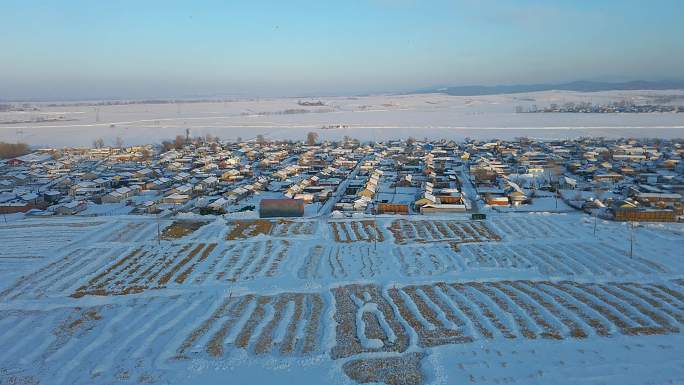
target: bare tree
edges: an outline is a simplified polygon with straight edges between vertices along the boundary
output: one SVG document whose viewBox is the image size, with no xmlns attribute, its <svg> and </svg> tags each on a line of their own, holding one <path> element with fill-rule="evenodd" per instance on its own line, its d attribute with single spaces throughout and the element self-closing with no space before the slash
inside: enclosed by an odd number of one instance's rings
<svg viewBox="0 0 684 385">
<path fill-rule="evenodd" d="M 174 141 L 174 147 L 177 149 L 181 149 L 186 143 L 186 138 L 185 138 L 181 135 L 177 135 Z"/>
<path fill-rule="evenodd" d="M 576 191 L 573 197 L 573 200 L 578 202 L 582 200 L 583 198 L 582 194 L 579 190 L 577 191 Z"/>
<path fill-rule="evenodd" d="M 547 165 L 549 184 L 553 187 L 555 199 L 555 204 L 556 210 L 558 207 L 559 183 L 562 172 L 562 168 L 560 163 L 555 160 L 551 160 Z"/>
<path fill-rule="evenodd" d="M 218 138 L 216 138 L 216 140 L 210 143 L 211 150 L 214 152 L 218 152 L 221 148 L 220 144 L 218 140 Z"/>
<path fill-rule="evenodd" d="M 630 242 L 629 255 L 630 258 L 633 258 L 634 251 L 635 235 L 635 230 L 638 226 L 638 222 L 630 221 L 629 224 L 630 231 L 629 238 Z"/>
<path fill-rule="evenodd" d="M 165 140 L 165 141 L 162 142 L 162 148 L 164 152 L 170 151 L 171 150 L 175 148 L 175 144 L 173 142 Z"/>
<path fill-rule="evenodd" d="M 306 144 L 309 145 L 315 145 L 318 139 L 318 133 L 314 132 L 308 132 L 306 138 Z"/>
<path fill-rule="evenodd" d="M 152 159 L 153 153 L 150 149 L 144 148 L 146 149 L 141 150 L 140 155 L 141 153 L 141 160 L 143 161 L 147 161 Z"/>
<path fill-rule="evenodd" d="M 493 170 L 482 168 L 476 168 L 471 170 L 471 174 L 474 179 L 476 183 L 490 183 L 496 181 L 496 174 Z"/>
<path fill-rule="evenodd" d="M 600 151 L 599 158 L 602 161 L 609 161 L 612 157 L 612 150 L 609 149 L 601 152 Z"/>
<path fill-rule="evenodd" d="M 259 144 L 264 144 L 266 142 L 263 134 L 258 134 L 256 137 L 256 142 Z"/>
<path fill-rule="evenodd" d="M 0 159 L 8 158 L 12 158 L 27 154 L 31 151 L 28 145 L 24 143 L 10 143 L 0 142 Z"/>
<path fill-rule="evenodd" d="M 598 181 L 596 181 L 594 187 L 593 185 L 593 189 L 596 199 L 600 200 L 604 192 L 604 190 L 600 182 Z"/>
<path fill-rule="evenodd" d="M 99 138 L 93 141 L 93 147 L 96 148 L 103 148 L 104 146 L 104 140 L 101 138 Z"/>
<path fill-rule="evenodd" d="M 123 139 L 121 137 L 117 137 L 115 146 L 120 149 L 124 147 Z"/>
<path fill-rule="evenodd" d="M 601 197 L 603 194 L 603 190 L 601 185 L 600 182 L 596 182 L 595 186 L 594 187 L 594 192 L 596 196 L 595 199 L 601 201 Z M 597 233 L 598 217 L 598 213 L 599 209 L 598 207 L 594 207 L 593 213 L 595 221 L 594 226 L 594 235 L 595 237 Z M 595 206 L 597 206 L 596 203 Z"/>
</svg>

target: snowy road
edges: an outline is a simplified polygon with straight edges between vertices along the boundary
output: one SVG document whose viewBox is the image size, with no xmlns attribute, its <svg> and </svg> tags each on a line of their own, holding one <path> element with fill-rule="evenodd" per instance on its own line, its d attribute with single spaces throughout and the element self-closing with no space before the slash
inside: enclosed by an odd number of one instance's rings
<svg viewBox="0 0 684 385">
<path fill-rule="evenodd" d="M 462 169 L 459 173 L 459 179 L 462 183 L 461 186 L 462 192 L 466 198 L 467 202 L 466 206 L 471 212 L 478 213 L 480 210 L 480 203 L 479 198 L 474 185 L 467 170 L 469 169 L 469 162 L 465 162 Z"/>
</svg>

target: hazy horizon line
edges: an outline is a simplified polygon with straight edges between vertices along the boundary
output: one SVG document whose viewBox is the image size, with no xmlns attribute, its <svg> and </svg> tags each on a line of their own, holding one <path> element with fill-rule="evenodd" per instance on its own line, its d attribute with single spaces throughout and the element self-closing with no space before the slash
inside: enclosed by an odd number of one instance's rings
<svg viewBox="0 0 684 385">
<path fill-rule="evenodd" d="M 596 92 L 624 90 L 638 91 L 643 90 L 684 90 L 684 76 L 678 79 L 674 78 L 651 80 L 636 79 L 618 81 L 602 80 L 586 80 L 582 79 L 567 81 L 531 83 L 462 84 L 456 85 L 427 85 L 422 87 L 399 90 L 380 90 L 373 92 L 320 92 L 281 94 L 251 94 L 243 92 L 233 93 L 220 93 L 220 92 L 168 95 L 129 96 L 113 95 L 85 95 L 77 97 L 53 97 L 47 96 L 25 97 L 0 96 L 0 103 L 65 103 L 108 102 L 124 101 L 129 102 L 160 101 L 172 102 L 193 101 L 229 101 L 234 99 L 241 100 L 266 99 L 304 99 L 330 97 L 364 97 L 378 95 L 405 95 L 431 93 L 443 93 L 448 94 L 447 89 L 463 89 L 474 88 L 487 89 L 529 87 L 543 87 L 564 86 L 582 83 L 590 84 L 613 85 L 614 89 L 607 88 L 594 91 L 581 91 L 557 89 L 561 91 L 578 92 Z M 656 84 L 674 84 L 673 88 L 618 89 L 619 86 L 633 83 Z M 515 93 L 526 93 L 552 91 L 556 89 L 549 88 L 537 90 L 487 93 L 479 95 L 493 95 Z M 478 96 L 477 94 L 451 95 L 454 96 Z"/>
</svg>

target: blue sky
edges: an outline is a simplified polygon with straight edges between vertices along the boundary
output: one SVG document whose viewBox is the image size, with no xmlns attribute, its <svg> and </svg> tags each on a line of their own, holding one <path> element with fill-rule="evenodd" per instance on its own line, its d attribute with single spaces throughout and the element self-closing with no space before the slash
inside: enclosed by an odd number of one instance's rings
<svg viewBox="0 0 684 385">
<path fill-rule="evenodd" d="M 209 95 L 261 95 L 345 94 L 401 91 L 433 86 L 449 85 L 534 83 L 579 80 L 684 79 L 684 0 L 435 0 L 402 0 L 290 1 L 286 0 L 212 1 L 131 0 L 108 1 L 4 0 L 0 4 L 0 97 L 78 98 L 83 97 L 151 97 Z"/>
</svg>

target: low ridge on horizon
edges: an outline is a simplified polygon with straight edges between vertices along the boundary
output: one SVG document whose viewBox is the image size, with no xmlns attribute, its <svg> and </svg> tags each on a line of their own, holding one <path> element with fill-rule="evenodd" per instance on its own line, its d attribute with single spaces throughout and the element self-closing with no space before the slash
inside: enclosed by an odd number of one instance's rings
<svg viewBox="0 0 684 385">
<path fill-rule="evenodd" d="M 376 95 L 408 95 L 434 93 L 441 93 L 453 96 L 479 96 L 554 91 L 594 92 L 611 91 L 621 91 L 684 90 L 684 80 L 633 80 L 616 82 L 604 81 L 579 80 L 568 82 L 541 83 L 529 84 L 466 85 L 425 87 L 420 89 L 402 92 L 392 91 L 380 91 L 372 93 L 332 93 L 328 94 L 320 93 L 267 96 L 220 93 L 189 95 L 135 97 L 119 96 L 113 96 L 74 98 L 44 98 L 40 97 L 30 98 L 17 98 L 0 96 L 0 103 L 35 102 L 62 102 L 103 101 L 142 101 L 147 100 L 154 101 L 215 100 L 222 101 L 228 98 L 235 99 L 249 99 L 262 98 L 266 99 L 344 97 L 360 97 Z"/>
<path fill-rule="evenodd" d="M 495 85 L 491 86 L 485 85 L 470 85 L 448 86 L 428 88 L 410 92 L 407 94 L 439 92 L 454 96 L 475 96 L 520 93 L 551 91 L 564 91 L 587 92 L 642 90 L 680 90 L 684 89 L 684 80 L 663 80 L 657 81 L 637 80 L 617 82 L 595 81 L 578 80 L 570 82 L 557 83 Z"/>
</svg>

